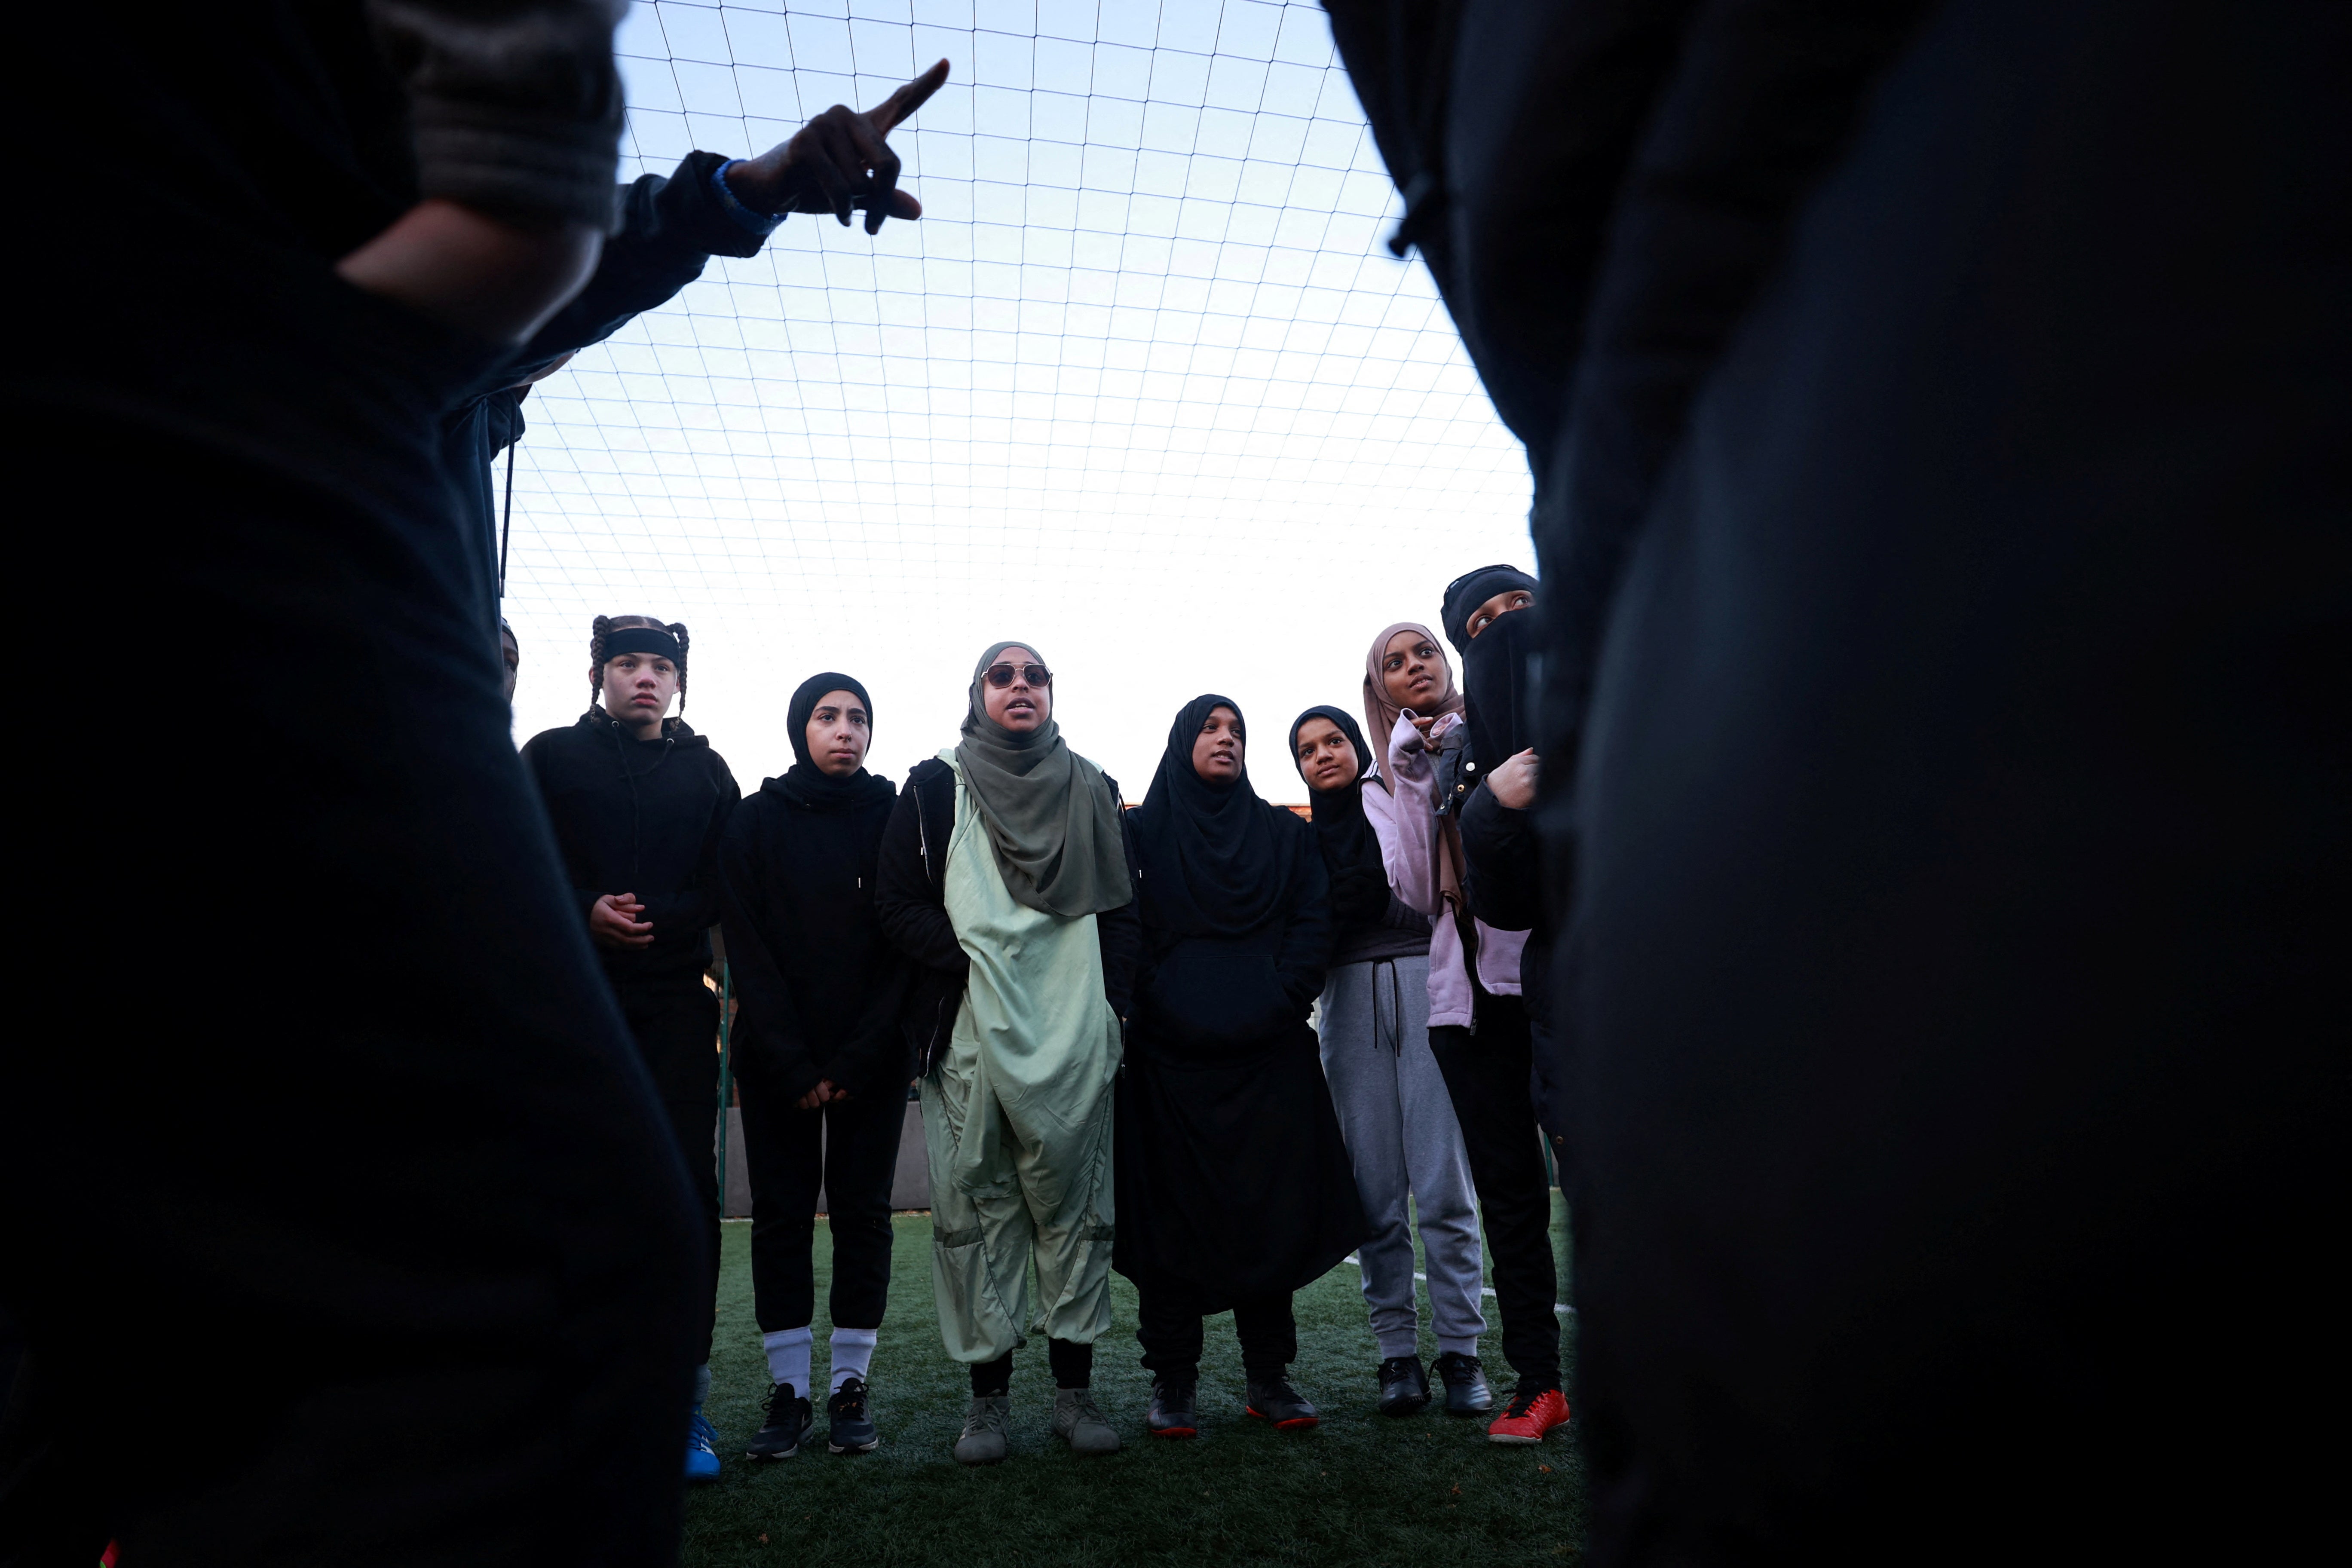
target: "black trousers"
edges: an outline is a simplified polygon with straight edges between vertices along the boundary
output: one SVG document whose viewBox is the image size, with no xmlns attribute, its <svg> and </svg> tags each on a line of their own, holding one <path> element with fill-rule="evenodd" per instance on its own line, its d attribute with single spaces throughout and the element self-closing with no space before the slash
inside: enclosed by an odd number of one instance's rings
<svg viewBox="0 0 2352 1568">
<path fill-rule="evenodd" d="M 1443 1025 L 1430 1028 L 1430 1040 L 1459 1121 L 1484 1225 L 1488 1268 L 1496 1292 L 1505 1356 L 1521 1380 L 1538 1386 L 1559 1386 L 1560 1379 L 1558 1263 L 1551 1245 L 1550 1183 L 1544 1161 L 1531 1089 L 1532 1050 L 1529 1020 L 1519 998 L 1478 992 L 1475 1001 L 1477 1029 Z"/>
<path fill-rule="evenodd" d="M 696 1277 L 703 1285 L 692 1342 L 698 1350 L 698 1365 L 708 1361 L 715 1327 L 722 1213 L 717 1172 L 718 1130 L 718 1000 L 697 972 L 650 981 L 638 980 L 615 986 L 614 994 L 658 1094 L 691 1191 L 699 1250 Z"/>
<path fill-rule="evenodd" d="M 539 800 L 515 753 L 468 542 L 457 537 L 433 450 L 438 399 L 478 363 L 431 325 L 314 272 L 205 271 L 205 238 L 185 256 L 207 296 L 184 320 L 217 335 L 200 350 L 147 300 L 126 303 L 139 331 L 5 369 L 11 428 L 65 472 L 104 472 L 71 532 L 139 541 L 109 555 L 111 631 L 77 659 L 78 698 L 113 712 L 137 708 L 142 751 L 182 760 L 166 789 L 121 789 L 79 767 L 43 778 L 42 829 L 80 863 L 53 929 L 26 953 L 113 1040 L 102 1094 L 77 1052 L 0 1051 L 0 1299 L 41 1379 L 0 1432 L 0 1474 L 12 1473 L 28 1435 L 93 1495 L 88 1529 L 152 1562 L 662 1563 L 676 1553 L 700 1256 L 674 1143 L 573 906 Z M 110 401 L 68 375 L 102 376 L 156 342 L 176 354 L 193 405 L 134 388 Z M 152 1362 L 131 1352 L 170 1320 L 173 1398 L 203 1415 L 201 1441 L 156 1444 Z M 236 670 L 236 712 L 155 696 L 199 641 L 208 668 Z M 71 573 L 68 533 L 44 530 L 26 573 Z M 159 921 L 194 888 L 224 902 L 164 938 Z"/>
<path fill-rule="evenodd" d="M 893 1241 L 890 1199 L 908 1105 L 901 1092 L 855 1097 L 807 1111 L 751 1077 L 740 1085 L 742 1120 L 753 1202 L 751 1253 L 756 1316 L 763 1333 L 810 1325 L 814 1316 L 813 1254 L 816 1209 L 823 1192 L 834 1254 L 828 1311 L 833 1328 L 877 1329 L 886 1310 Z"/>
<path fill-rule="evenodd" d="M 1182 1379 L 1196 1375 L 1204 1343 L 1203 1319 L 1215 1311 L 1204 1311 L 1197 1297 L 1179 1285 L 1139 1286 L 1139 1339 L 1144 1349 L 1140 1364 L 1159 1376 Z M 1271 1381 L 1281 1377 L 1298 1353 L 1292 1293 L 1287 1292 L 1234 1303 L 1233 1310 L 1245 1374 L 1254 1381 Z"/>
</svg>

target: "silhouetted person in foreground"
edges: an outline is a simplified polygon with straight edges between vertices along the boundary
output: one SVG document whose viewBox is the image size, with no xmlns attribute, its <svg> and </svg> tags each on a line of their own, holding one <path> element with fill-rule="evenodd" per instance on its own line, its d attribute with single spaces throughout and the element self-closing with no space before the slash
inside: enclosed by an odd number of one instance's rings
<svg viewBox="0 0 2352 1568">
<path fill-rule="evenodd" d="M 94 43 L 81 15 L 49 9 L 23 18 L 25 122 L 69 129 L 71 151 L 39 198 L 38 305 L 19 314 L 1 384 L 11 435 L 75 483 L 72 526 L 35 531 L 14 564 L 25 579 L 99 605 L 47 619 L 43 697 L 119 717 L 121 748 L 36 781 L 36 879 L 54 892 L 18 962 L 62 998 L 75 1026 L 0 1066 L 0 1308 L 34 1381 L 0 1427 L 0 1552 L 89 1563 L 111 1536 L 129 1563 L 661 1563 L 675 1554 L 691 1387 L 696 1247 L 679 1157 L 602 979 L 513 743 L 473 544 L 455 525 L 440 442 L 447 410 L 520 347 L 592 270 L 612 215 L 622 99 L 610 52 L 614 5 L 572 0 L 146 7 Z"/>
<path fill-rule="evenodd" d="M 1547 633 L 1541 815 L 1555 919 L 1577 1273 L 1579 1413 L 1591 1468 L 1591 1560 L 1606 1564 L 1906 1556 L 2270 1559 L 2316 1532 L 2323 1445 L 2305 1445 L 2337 1326 L 2318 1237 L 2341 1235 L 2342 1017 L 2347 581 L 2348 27 L 2344 7 L 1958 0 L 1929 7 L 1331 2 L 1336 35 L 1425 255 L 1499 409 L 1530 447 Z"/>
</svg>

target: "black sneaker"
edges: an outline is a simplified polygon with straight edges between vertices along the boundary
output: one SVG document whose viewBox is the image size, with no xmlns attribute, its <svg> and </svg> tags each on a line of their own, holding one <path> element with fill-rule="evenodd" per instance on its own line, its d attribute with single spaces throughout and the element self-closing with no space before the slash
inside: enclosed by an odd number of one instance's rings
<svg viewBox="0 0 2352 1568">
<path fill-rule="evenodd" d="M 868 1387 L 864 1380 L 853 1375 L 845 1380 L 828 1400 L 829 1451 L 835 1455 L 869 1452 L 877 1446 L 878 1436 L 868 1414 Z"/>
<path fill-rule="evenodd" d="M 811 1403 L 788 1384 L 775 1384 L 772 1389 L 762 1426 L 747 1444 L 746 1456 L 753 1459 L 787 1458 L 796 1455 L 814 1421 Z"/>
<path fill-rule="evenodd" d="M 1377 1409 L 1384 1415 L 1402 1416 L 1419 1412 L 1429 1405 L 1432 1395 L 1425 1370 L 1417 1355 L 1387 1358 L 1380 1365 L 1378 1374 L 1380 1393 Z"/>
<path fill-rule="evenodd" d="M 1196 1383 L 1189 1379 L 1155 1379 L 1147 1415 L 1147 1429 L 1153 1437 L 1189 1438 L 1197 1436 L 1197 1418 L 1195 1414 Z"/>
<path fill-rule="evenodd" d="M 1480 1358 L 1457 1352 L 1442 1353 L 1434 1364 L 1445 1387 L 1445 1409 L 1448 1415 L 1467 1416 L 1483 1415 L 1492 1409 L 1495 1398 L 1484 1375 Z"/>
<path fill-rule="evenodd" d="M 1319 1424 L 1319 1415 L 1313 1405 L 1297 1393 L 1285 1377 L 1264 1383 L 1252 1378 L 1246 1382 L 1245 1411 L 1249 1415 L 1268 1421 L 1278 1430 L 1311 1429 Z"/>
</svg>

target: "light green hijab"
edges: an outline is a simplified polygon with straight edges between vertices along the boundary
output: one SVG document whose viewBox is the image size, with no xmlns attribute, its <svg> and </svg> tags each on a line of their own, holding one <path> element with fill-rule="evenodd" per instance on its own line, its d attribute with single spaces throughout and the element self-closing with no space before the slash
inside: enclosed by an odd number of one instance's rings
<svg viewBox="0 0 2352 1568">
<path fill-rule="evenodd" d="M 986 716 L 982 680 L 988 668 L 1009 647 L 1023 647 L 1045 661 L 1034 644 L 1013 640 L 992 645 L 975 666 L 956 758 L 1008 891 L 1022 905 L 1067 919 L 1122 908 L 1133 899 L 1119 817 L 1120 807 L 1099 768 L 1066 747 L 1052 717 L 1035 731 L 1016 734 Z"/>
</svg>

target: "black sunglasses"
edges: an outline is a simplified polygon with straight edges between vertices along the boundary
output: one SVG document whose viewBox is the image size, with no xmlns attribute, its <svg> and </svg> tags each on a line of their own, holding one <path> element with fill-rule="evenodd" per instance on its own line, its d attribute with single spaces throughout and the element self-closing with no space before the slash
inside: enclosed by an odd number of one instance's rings
<svg viewBox="0 0 2352 1568">
<path fill-rule="evenodd" d="M 1041 663 L 1026 663 L 1016 666 L 1012 664 L 992 664 L 983 672 L 988 683 L 998 689 L 1006 689 L 1013 684 L 1016 675 L 1033 687 L 1043 688 L 1051 682 L 1051 672 Z"/>
</svg>

